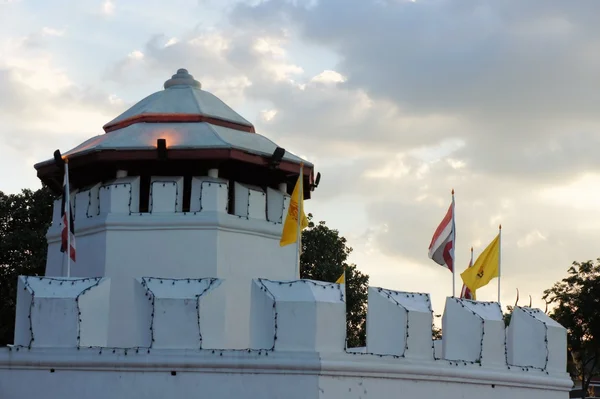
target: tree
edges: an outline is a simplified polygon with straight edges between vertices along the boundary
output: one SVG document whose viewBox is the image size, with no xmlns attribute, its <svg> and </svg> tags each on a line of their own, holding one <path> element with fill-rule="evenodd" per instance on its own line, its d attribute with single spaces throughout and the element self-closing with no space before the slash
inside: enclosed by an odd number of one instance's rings
<svg viewBox="0 0 600 399">
<path fill-rule="evenodd" d="M 43 275 L 45 270 L 47 247 L 46 234 L 51 222 L 54 196 L 46 186 L 36 191 L 25 189 L 19 194 L 7 195 L 0 191 L 0 346 L 4 346 L 13 342 L 17 281 L 19 275 Z"/>
<path fill-rule="evenodd" d="M 543 299 L 548 303 L 556 305 L 549 315 L 568 330 L 568 349 L 572 361 L 570 371 L 573 377 L 580 379 L 582 386 L 582 398 L 586 397 L 592 377 L 600 375 L 600 314 L 598 310 L 600 303 L 600 258 L 594 265 L 594 261 L 576 262 L 568 269 L 568 275 L 549 289 L 544 291 Z"/>
<path fill-rule="evenodd" d="M 316 224 L 312 221 L 312 214 L 308 214 L 309 226 L 302 233 L 301 278 L 323 281 L 334 282 L 346 271 L 346 307 L 347 341 L 348 347 L 366 346 L 366 317 L 369 276 L 364 274 L 357 270 L 356 265 L 347 263 L 348 257 L 353 250 L 346 245 L 346 239 L 339 235 L 338 230 L 329 229 L 323 220 Z"/>
</svg>

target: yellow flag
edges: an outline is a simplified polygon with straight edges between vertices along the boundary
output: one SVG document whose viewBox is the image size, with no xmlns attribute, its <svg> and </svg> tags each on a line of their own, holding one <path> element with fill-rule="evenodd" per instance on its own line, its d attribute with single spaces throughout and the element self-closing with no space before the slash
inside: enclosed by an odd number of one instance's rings
<svg viewBox="0 0 600 399">
<path fill-rule="evenodd" d="M 334 282 L 337 284 L 345 284 L 345 272 Z"/>
<path fill-rule="evenodd" d="M 299 196 L 299 187 L 302 176 L 300 175 L 297 181 L 290 199 L 290 202 L 287 215 L 285 221 L 280 242 L 280 246 L 288 245 L 297 242 L 297 234 L 298 222 L 299 206 L 298 202 Z M 304 212 L 304 208 L 303 195 L 300 196 L 301 222 L 300 226 L 301 230 L 308 226 L 308 220 Z"/>
<path fill-rule="evenodd" d="M 473 292 L 489 283 L 493 278 L 498 277 L 499 273 L 500 236 L 500 233 L 486 248 L 477 259 L 474 265 L 466 270 L 460 275 L 465 285 Z"/>
</svg>

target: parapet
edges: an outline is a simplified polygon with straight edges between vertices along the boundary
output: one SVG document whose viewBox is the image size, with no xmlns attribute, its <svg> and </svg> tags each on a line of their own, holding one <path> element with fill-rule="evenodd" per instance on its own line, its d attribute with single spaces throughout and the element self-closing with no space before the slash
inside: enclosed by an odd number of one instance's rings
<svg viewBox="0 0 600 399">
<path fill-rule="evenodd" d="M 107 278 L 58 278 L 21 276 L 19 280 L 15 337 L 15 346 L 32 348 L 58 348 L 107 347 L 109 320 L 116 321 L 110 313 L 109 299 L 122 307 L 131 307 L 133 320 L 129 327 L 140 333 L 131 347 L 166 350 L 228 350 L 227 340 L 222 337 L 235 325 L 247 339 L 249 351 L 262 351 L 322 353 L 328 356 L 361 355 L 411 359 L 412 364 L 430 367 L 465 366 L 514 373 L 524 370 L 563 377 L 566 369 L 566 330 L 538 309 L 515 307 L 507 329 L 499 303 L 447 298 L 443 317 L 442 340 L 432 340 L 432 312 L 429 294 L 394 291 L 377 287 L 369 287 L 367 322 L 367 346 L 363 348 L 345 350 L 346 310 L 344 285 L 310 280 L 278 281 L 265 279 L 171 278 L 140 277 L 132 280 L 133 295 L 110 296 L 117 283 Z"/>
<path fill-rule="evenodd" d="M 146 189 L 143 188 L 143 182 L 139 176 L 126 176 L 117 178 L 105 183 L 87 187 L 71 193 L 71 198 L 76 230 L 82 220 L 109 214 L 139 216 L 155 214 L 166 215 L 170 214 L 194 216 L 209 212 L 228 214 L 241 218 L 278 224 L 283 223 L 289 202 L 289 195 L 285 192 L 269 187 L 265 188 L 234 182 L 231 186 L 226 179 L 207 176 L 196 176 L 191 178 L 191 189 L 184 190 L 184 178 L 180 176 L 152 176 Z M 61 222 L 61 199 L 54 202 L 53 226 L 59 226 Z"/>
<path fill-rule="evenodd" d="M 150 184 L 150 194 L 149 213 L 171 213 L 182 212 L 183 208 L 183 176 L 176 177 L 152 176 Z"/>
<path fill-rule="evenodd" d="M 567 361 L 567 330 L 538 309 L 517 306 L 513 310 L 510 323 L 507 329 L 507 361 L 509 365 L 519 367 L 532 367 L 545 371 L 564 372 Z"/>
<path fill-rule="evenodd" d="M 447 298 L 442 323 L 443 334 L 442 339 L 442 355 L 445 360 L 460 361 L 485 365 L 501 364 L 506 366 L 505 349 L 505 328 L 503 316 L 499 303 L 493 302 L 481 302 L 455 298 Z"/>
<path fill-rule="evenodd" d="M 252 285 L 250 339 L 252 349 L 270 349 L 278 351 L 329 352 L 343 352 L 345 345 L 345 296 L 341 285 L 310 280 L 282 281 L 274 281 L 263 279 L 254 279 Z"/>
<path fill-rule="evenodd" d="M 431 331 L 433 319 L 430 299 L 428 294 L 393 291 L 376 287 L 369 287 L 368 294 L 367 333 L 367 351 L 374 354 L 416 358 L 433 359 L 433 343 Z"/>
<path fill-rule="evenodd" d="M 138 175 L 133 177 L 128 177 L 118 178 L 107 183 L 101 186 L 99 190 L 99 210 L 100 214 L 117 213 L 130 215 L 139 212 L 140 180 Z M 76 202 L 75 207 L 79 206 Z M 85 200 L 83 205 L 85 207 Z M 82 197 L 85 199 L 85 195 Z"/>
<path fill-rule="evenodd" d="M 107 341 L 108 307 L 110 282 L 104 278 L 60 278 L 20 276 L 18 283 L 17 305 L 15 335 L 15 345 L 30 347 L 66 347 L 93 346 L 105 346 Z"/>
<path fill-rule="evenodd" d="M 211 327 L 205 320 L 201 305 L 205 294 L 219 285 L 221 280 L 215 278 L 193 279 L 172 279 L 143 277 L 136 279 L 142 289 L 138 291 L 137 295 L 139 302 L 138 309 L 146 325 L 142 330 L 147 332 L 139 346 L 146 347 L 168 349 L 199 349 L 203 347 L 203 338 Z M 142 291 L 144 296 L 140 297 Z"/>
</svg>

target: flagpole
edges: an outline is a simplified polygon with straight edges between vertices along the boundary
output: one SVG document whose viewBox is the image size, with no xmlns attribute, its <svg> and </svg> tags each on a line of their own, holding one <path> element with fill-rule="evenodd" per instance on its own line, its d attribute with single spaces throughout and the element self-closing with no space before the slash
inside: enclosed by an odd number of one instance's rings
<svg viewBox="0 0 600 399">
<path fill-rule="evenodd" d="M 301 231 L 302 217 L 304 213 L 303 208 L 303 164 L 301 161 L 300 166 L 300 170 L 298 190 L 298 205 L 297 228 L 297 265 L 298 279 L 302 278 L 301 277 L 300 268 L 301 244 Z"/>
<path fill-rule="evenodd" d="M 502 232 L 502 227 L 500 223 L 499 228 L 499 245 L 498 249 L 499 253 L 498 258 L 498 303 L 500 304 L 501 283 L 501 252 Z"/>
<path fill-rule="evenodd" d="M 454 193 L 454 189 L 452 189 L 452 225 L 453 223 L 452 229 L 454 233 L 454 242 L 452 248 L 452 296 L 456 298 L 455 291 L 455 271 L 456 267 L 455 256 L 456 240 L 455 217 L 455 210 Z"/>
<path fill-rule="evenodd" d="M 472 267 L 473 265 L 473 246 L 471 246 L 470 251 L 471 252 L 470 257 L 470 266 L 468 267 Z M 476 295 L 475 291 L 471 291 L 469 288 L 470 292 L 471 300 L 476 300 Z"/>
<path fill-rule="evenodd" d="M 66 250 L 67 258 L 67 277 L 70 277 L 71 265 L 70 266 L 71 236 L 71 218 L 70 195 L 69 173 L 68 164 L 68 159 L 66 158 L 64 159 L 65 171 L 65 207 L 68 212 L 66 219 L 67 221 L 67 246 Z"/>
</svg>

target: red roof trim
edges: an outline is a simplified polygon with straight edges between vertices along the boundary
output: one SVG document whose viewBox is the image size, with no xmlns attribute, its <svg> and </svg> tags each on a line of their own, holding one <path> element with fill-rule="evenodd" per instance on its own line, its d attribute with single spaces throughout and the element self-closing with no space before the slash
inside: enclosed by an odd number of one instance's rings
<svg viewBox="0 0 600 399">
<path fill-rule="evenodd" d="M 208 116 L 195 114 L 181 114 L 159 113 L 148 113 L 144 114 L 138 115 L 111 124 L 107 124 L 103 127 L 106 133 L 121 129 L 136 123 L 194 123 L 203 122 L 215 125 L 249 133 L 255 133 L 255 130 L 253 126 L 232 122 Z"/>
</svg>

